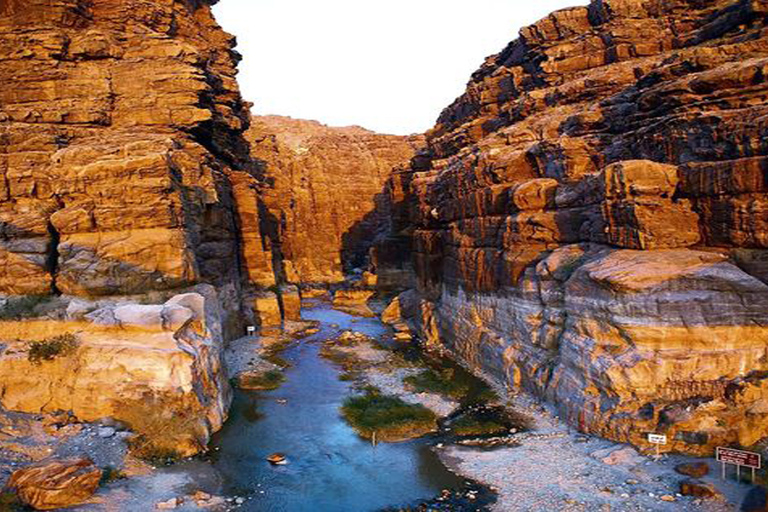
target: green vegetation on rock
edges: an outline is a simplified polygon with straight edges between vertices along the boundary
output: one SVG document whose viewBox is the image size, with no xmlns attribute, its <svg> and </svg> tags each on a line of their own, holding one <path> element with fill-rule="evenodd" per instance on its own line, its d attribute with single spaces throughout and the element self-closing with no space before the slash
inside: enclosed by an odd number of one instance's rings
<svg viewBox="0 0 768 512">
<path fill-rule="evenodd" d="M 27 357 L 29 361 L 35 364 L 40 364 L 44 361 L 51 361 L 59 357 L 72 355 L 77 349 L 79 345 L 79 341 L 75 335 L 69 333 L 52 337 L 37 341 L 30 341 Z"/>
<path fill-rule="evenodd" d="M 0 320 L 18 320 L 37 316 L 36 309 L 39 306 L 52 300 L 53 296 L 37 295 L 24 295 L 26 296 L 8 297 L 0 308 Z"/>
</svg>

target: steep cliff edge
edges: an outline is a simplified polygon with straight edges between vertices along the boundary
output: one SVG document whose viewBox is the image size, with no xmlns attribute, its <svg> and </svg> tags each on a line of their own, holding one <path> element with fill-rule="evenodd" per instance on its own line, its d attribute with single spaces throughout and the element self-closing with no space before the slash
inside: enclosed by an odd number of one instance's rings
<svg viewBox="0 0 768 512">
<path fill-rule="evenodd" d="M 274 283 L 270 256 L 265 250 L 258 225 L 258 182 L 243 134 L 249 123 L 248 105 L 241 99 L 235 79 L 238 54 L 233 51 L 234 39 L 219 28 L 210 13 L 211 0 L 91 1 L 0 0 L 0 228 L 0 287 L 4 346 L 0 364 L 3 405 L 32 411 L 71 407 L 86 420 L 111 415 L 121 419 L 121 401 L 146 396 L 166 402 L 157 409 L 200 412 L 204 421 L 194 423 L 192 432 L 203 445 L 209 433 L 220 426 L 228 408 L 229 390 L 218 356 L 226 337 L 238 334 L 252 312 L 248 302 L 257 287 Z M 61 361 L 43 361 L 28 371 L 20 371 L 18 339 L 29 342 L 66 332 L 81 339 L 76 376 L 62 376 Z M 198 290 L 207 285 L 204 301 L 178 325 L 162 307 L 172 296 Z M 149 320 L 133 319 L 144 327 L 106 315 L 88 321 L 84 315 L 131 306 L 135 302 L 156 304 Z M 28 400 L 28 375 L 34 374 L 40 400 Z M 206 325 L 218 325 L 217 329 L 192 328 L 211 315 Z M 104 360 L 125 374 L 104 368 Z M 100 388 L 102 398 L 89 401 Z"/>
<path fill-rule="evenodd" d="M 427 147 L 412 163 L 409 171 L 397 174 L 398 231 L 392 239 L 411 243 L 419 293 L 403 296 L 399 306 L 429 342 L 446 347 L 471 367 L 511 387 L 522 387 L 552 402 L 569 422 L 582 430 L 645 447 L 647 432 L 667 432 L 671 441 L 664 449 L 706 454 L 717 444 L 753 445 L 768 438 L 768 166 L 767 127 L 768 5 L 765 1 L 631 0 L 594 0 L 591 5 L 558 11 L 520 32 L 520 37 L 474 73 L 465 93 L 442 113 L 435 128 L 427 134 Z"/>
<path fill-rule="evenodd" d="M 422 136 L 400 136 L 379 134 L 359 127 L 329 127 L 316 122 L 276 116 L 254 117 L 247 137 L 252 142 L 252 155 L 261 161 L 263 177 L 266 184 L 263 194 L 265 208 L 276 225 L 275 238 L 281 245 L 283 279 L 292 283 L 340 283 L 351 270 L 366 266 L 369 249 L 377 235 L 389 227 L 390 210 L 384 191 L 395 167 L 407 163 L 424 140 Z"/>
</svg>

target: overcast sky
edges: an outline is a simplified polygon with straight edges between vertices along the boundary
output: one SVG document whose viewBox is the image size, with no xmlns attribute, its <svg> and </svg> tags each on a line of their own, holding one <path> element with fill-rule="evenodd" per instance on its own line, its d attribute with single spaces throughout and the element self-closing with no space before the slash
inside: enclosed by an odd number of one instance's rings
<svg viewBox="0 0 768 512">
<path fill-rule="evenodd" d="M 385 2 L 360 0 L 222 0 L 213 8 L 217 19 L 225 30 L 237 36 L 244 59 L 240 65 L 239 81 L 244 97 L 255 104 L 253 113 L 282 115 L 315 120 L 334 126 L 357 124 L 379 132 L 402 134 L 422 132 L 432 127 L 441 110 L 462 93 L 472 72 L 480 66 L 486 56 L 496 53 L 517 36 L 518 30 L 560 8 L 586 4 L 587 0 L 391 0 Z"/>
</svg>

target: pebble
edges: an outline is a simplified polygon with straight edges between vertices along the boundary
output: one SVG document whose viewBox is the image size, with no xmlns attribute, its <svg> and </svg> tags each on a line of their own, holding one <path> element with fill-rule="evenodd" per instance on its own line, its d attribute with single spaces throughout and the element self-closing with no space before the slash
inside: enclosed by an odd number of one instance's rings
<svg viewBox="0 0 768 512">
<path fill-rule="evenodd" d="M 169 510 L 177 508 L 182 502 L 177 498 L 172 498 L 164 502 L 160 502 L 156 504 L 155 508 L 161 510 Z"/>
<path fill-rule="evenodd" d="M 116 429 L 112 427 L 104 426 L 106 427 L 99 427 L 97 433 L 100 438 L 109 438 L 115 435 L 116 431 Z"/>
<path fill-rule="evenodd" d="M 676 501 L 676 498 L 674 496 L 670 495 L 664 495 L 660 497 L 661 500 L 667 502 L 672 502 Z"/>
</svg>

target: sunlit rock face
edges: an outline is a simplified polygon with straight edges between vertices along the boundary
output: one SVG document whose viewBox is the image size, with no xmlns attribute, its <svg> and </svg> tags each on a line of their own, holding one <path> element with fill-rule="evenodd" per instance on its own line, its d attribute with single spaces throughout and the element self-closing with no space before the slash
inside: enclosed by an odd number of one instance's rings
<svg viewBox="0 0 768 512">
<path fill-rule="evenodd" d="M 402 191 L 396 218 L 408 220 L 420 301 L 411 300 L 408 314 L 428 342 L 446 346 L 473 368 L 507 385 L 523 387 L 554 403 L 564 417 L 580 429 L 643 446 L 646 432 L 667 432 L 670 442 L 664 449 L 707 454 L 716 444 L 752 445 L 768 436 L 768 169 L 766 138 L 768 41 L 765 23 L 768 5 L 761 1 L 684 1 L 604 0 L 557 12 L 520 32 L 521 36 L 474 73 L 465 93 L 443 112 L 436 126 L 427 135 L 427 147 L 399 177 Z"/>
<path fill-rule="evenodd" d="M 139 296 L 157 292 L 167 298 L 205 282 L 214 286 L 221 317 L 218 334 L 200 334 L 206 341 L 188 348 L 179 330 L 158 326 L 148 330 L 95 334 L 91 324 L 84 326 L 85 377 L 72 384 L 72 397 L 49 397 L 41 387 L 60 378 L 55 367 L 44 365 L 25 398 L 9 391 L 24 378 L 5 361 L 3 406 L 34 411 L 44 405 L 30 398 L 35 392 L 50 399 L 47 406 L 71 407 L 91 419 L 90 406 L 105 412 L 104 401 L 119 397 L 124 379 L 150 392 L 179 392 L 179 400 L 202 412 L 203 438 L 220 424 L 228 403 L 225 383 L 218 387 L 219 348 L 224 338 L 239 335 L 252 312 L 253 297 L 260 287 L 273 286 L 272 255 L 261 236 L 257 179 L 243 134 L 249 123 L 248 105 L 241 99 L 235 79 L 238 54 L 233 51 L 234 38 L 221 30 L 212 17 L 208 0 L 120 0 L 84 1 L 0 0 L 0 196 L 0 296 L 45 295 L 129 303 L 147 303 Z M 23 322 L 3 329 L 1 341 L 37 339 L 68 327 L 48 318 L 41 329 Z M 93 364 L 113 367 L 116 375 Z"/>
<path fill-rule="evenodd" d="M 248 137 L 252 144 L 252 155 L 260 161 L 266 187 L 263 191 L 265 218 L 274 224 L 273 238 L 281 244 L 282 268 L 278 269 L 287 281 L 297 283 L 336 283 L 344 280 L 345 273 L 368 265 L 368 253 L 376 236 L 388 227 L 390 215 L 389 196 L 384 191 L 395 167 L 407 163 L 423 140 L 421 136 L 399 136 L 378 134 L 359 127 L 329 127 L 316 122 L 273 116 L 254 117 Z"/>
<path fill-rule="evenodd" d="M 0 5 L 0 69 L 5 87 L 0 92 L 0 114 L 3 148 L 0 154 L 0 223 L 0 294 L 64 294 L 93 297 L 175 289 L 203 282 L 238 288 L 245 266 L 253 282 L 271 277 L 271 264 L 254 232 L 252 216 L 241 220 L 236 212 L 256 212 L 256 184 L 247 145 L 241 134 L 249 125 L 247 106 L 240 97 L 235 79 L 238 54 L 232 50 L 235 41 L 214 22 L 208 2 L 185 0 L 145 2 L 63 0 L 58 2 L 4 0 Z"/>
<path fill-rule="evenodd" d="M 167 441 L 181 457 L 192 455 L 205 448 L 212 433 L 220 429 L 227 416 L 231 393 L 222 361 L 223 343 L 220 299 L 211 285 L 200 285 L 187 293 L 175 295 L 163 304 L 149 305 L 103 299 L 96 301 L 58 299 L 52 303 L 47 316 L 32 319 L 0 321 L 3 343 L 0 353 L 0 388 L 3 406 L 11 410 L 33 412 L 71 411 L 79 420 L 88 421 L 112 418 L 136 427 L 150 422 L 153 415 L 178 417 Z M 37 359 L 27 340 L 51 340 L 63 334 L 70 334 L 77 343 L 72 349 Z"/>
</svg>

